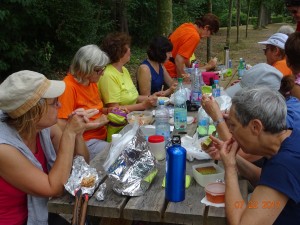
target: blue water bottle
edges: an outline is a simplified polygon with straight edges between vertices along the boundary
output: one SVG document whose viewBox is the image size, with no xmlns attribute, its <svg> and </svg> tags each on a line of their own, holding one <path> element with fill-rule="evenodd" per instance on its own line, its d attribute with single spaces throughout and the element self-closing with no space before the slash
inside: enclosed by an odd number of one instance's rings
<svg viewBox="0 0 300 225">
<path fill-rule="evenodd" d="M 173 135 L 172 142 L 173 145 L 167 149 L 166 158 L 166 182 L 165 195 L 167 200 L 171 202 L 179 202 L 184 200 L 185 198 L 185 191 L 186 157 L 186 149 L 181 146 L 180 136 Z"/>
</svg>

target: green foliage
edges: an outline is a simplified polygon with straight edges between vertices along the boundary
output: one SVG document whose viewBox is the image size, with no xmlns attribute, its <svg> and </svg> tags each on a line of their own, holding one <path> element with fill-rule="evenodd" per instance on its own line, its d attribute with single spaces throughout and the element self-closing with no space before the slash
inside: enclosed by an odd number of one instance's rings
<svg viewBox="0 0 300 225">
<path fill-rule="evenodd" d="M 284 22 L 284 20 L 283 16 L 272 16 L 271 19 L 272 23 L 280 23 Z"/>
<path fill-rule="evenodd" d="M 120 30 L 120 11 L 124 10 L 127 20 L 129 33 L 132 37 L 132 56 L 130 64 L 128 66 L 133 72 L 146 56 L 146 48 L 151 38 L 157 35 L 157 0 L 149 0 L 145 1 L 137 0 L 48 0 L 0 0 L 0 73 L 2 79 L 9 74 L 16 71 L 26 69 L 34 70 L 46 74 L 50 77 L 54 77 L 58 74 L 65 74 L 72 58 L 78 48 L 84 45 L 93 43 L 98 45 L 107 33 Z M 208 12 L 207 5 L 207 0 L 173 0 L 173 27 L 174 29 L 184 22 L 194 22 L 195 19 Z M 270 1 L 263 0 L 266 7 L 273 14 L 272 18 L 273 22 L 281 22 L 281 18 L 285 22 L 291 22 L 292 18 L 285 8 L 283 1 L 270 0 Z M 213 7 L 213 13 L 220 17 L 221 26 L 227 26 L 228 10 L 228 6 L 229 0 L 219 1 L 212 1 Z M 259 0 L 251 0 L 250 23 L 255 25 L 256 23 L 259 4 Z M 241 0 L 241 24 L 246 24 L 247 0 Z M 233 17 L 232 25 L 235 26 L 236 12 L 234 4 L 233 6 Z M 126 3 L 124 8 L 117 8 L 122 3 Z"/>
<path fill-rule="evenodd" d="M 145 1 L 135 0 L 131 0 L 128 5 L 127 11 L 128 15 L 128 24 L 130 35 L 132 36 L 133 42 L 134 43 L 140 46 L 143 46 L 148 45 L 149 40 L 154 36 L 158 34 L 157 25 L 157 15 L 156 0 L 149 0 Z"/>
<path fill-rule="evenodd" d="M 219 17 L 221 25 L 221 27 L 227 27 L 228 21 L 228 11 L 224 11 L 224 13 L 222 13 Z M 241 12 L 240 15 L 240 24 L 246 25 L 244 24 L 246 24 L 247 16 L 244 12 Z M 235 8 L 232 12 L 232 19 L 231 24 L 232 26 L 236 26 L 236 10 Z"/>
</svg>

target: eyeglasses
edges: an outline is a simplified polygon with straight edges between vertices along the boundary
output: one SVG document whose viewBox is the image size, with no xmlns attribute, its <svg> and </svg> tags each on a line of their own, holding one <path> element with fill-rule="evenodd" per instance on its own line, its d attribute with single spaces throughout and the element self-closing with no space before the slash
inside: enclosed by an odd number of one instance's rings
<svg viewBox="0 0 300 225">
<path fill-rule="evenodd" d="M 104 67 L 100 67 L 94 68 L 94 70 L 97 74 L 98 76 L 100 74 L 105 70 L 106 66 L 102 66 Z"/>
</svg>

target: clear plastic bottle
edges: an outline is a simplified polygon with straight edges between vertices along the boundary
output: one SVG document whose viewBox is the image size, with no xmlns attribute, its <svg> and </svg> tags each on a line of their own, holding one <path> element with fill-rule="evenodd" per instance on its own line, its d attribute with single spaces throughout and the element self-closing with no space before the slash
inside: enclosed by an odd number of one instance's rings
<svg viewBox="0 0 300 225">
<path fill-rule="evenodd" d="M 243 58 L 240 58 L 238 68 L 238 75 L 239 79 L 241 79 L 244 73 L 245 68 L 244 63 L 244 62 Z"/>
<path fill-rule="evenodd" d="M 183 86 L 182 81 L 183 83 L 183 78 L 178 78 L 178 85 L 176 90 L 174 94 L 174 125 L 175 129 L 179 130 L 183 130 L 186 129 L 187 125 L 187 113 L 186 96 L 186 92 Z"/>
<path fill-rule="evenodd" d="M 210 119 L 208 115 L 202 107 L 200 107 L 198 111 L 198 129 L 197 127 L 198 136 L 199 138 L 204 137 L 208 135 Z"/>
<path fill-rule="evenodd" d="M 155 111 L 155 131 L 156 135 L 162 135 L 166 141 L 169 139 L 170 135 L 170 131 L 169 116 L 169 111 L 165 105 L 164 104 L 164 100 L 160 100 L 159 103 L 159 105 Z"/>
<path fill-rule="evenodd" d="M 202 86 L 201 79 L 202 81 L 202 75 L 200 69 L 199 71 L 199 66 L 200 65 L 196 64 L 192 75 L 192 84 L 191 97 L 191 101 L 192 103 L 197 105 L 200 106 L 200 104 L 202 96 L 201 88 Z"/>
<path fill-rule="evenodd" d="M 219 84 L 219 80 L 214 80 L 214 85 L 212 87 L 212 93 L 213 97 L 219 97 L 221 94 L 221 90 Z"/>
</svg>

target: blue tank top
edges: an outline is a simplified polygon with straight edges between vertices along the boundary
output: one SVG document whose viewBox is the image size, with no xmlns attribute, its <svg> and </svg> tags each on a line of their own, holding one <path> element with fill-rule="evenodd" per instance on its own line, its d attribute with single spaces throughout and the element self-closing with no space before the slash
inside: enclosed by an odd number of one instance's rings
<svg viewBox="0 0 300 225">
<path fill-rule="evenodd" d="M 149 67 L 151 75 L 151 95 L 156 92 L 161 91 L 162 86 L 164 82 L 163 69 L 161 63 L 159 66 L 159 72 L 158 74 L 147 59 L 141 63 L 147 65 Z"/>
</svg>

